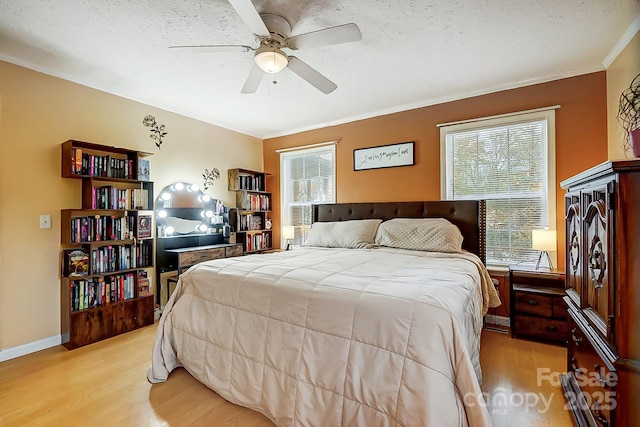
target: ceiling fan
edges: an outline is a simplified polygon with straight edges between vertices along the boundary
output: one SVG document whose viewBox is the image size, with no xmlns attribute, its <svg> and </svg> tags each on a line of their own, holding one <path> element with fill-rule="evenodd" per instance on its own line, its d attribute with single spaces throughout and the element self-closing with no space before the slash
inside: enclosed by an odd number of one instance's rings
<svg viewBox="0 0 640 427">
<path fill-rule="evenodd" d="M 251 0 L 228 0 L 241 18 L 258 39 L 261 44 L 256 48 L 246 45 L 211 45 L 169 46 L 176 49 L 188 49 L 200 52 L 254 51 L 254 65 L 240 93 L 246 94 L 255 93 L 265 73 L 275 74 L 287 67 L 296 74 L 325 94 L 329 94 L 337 88 L 336 84 L 297 57 L 286 54 L 283 49 L 295 50 L 320 46 L 343 43 L 361 40 L 362 36 L 358 26 L 352 23 L 292 36 L 290 23 L 283 17 L 275 14 L 265 13 L 259 14 Z"/>
</svg>

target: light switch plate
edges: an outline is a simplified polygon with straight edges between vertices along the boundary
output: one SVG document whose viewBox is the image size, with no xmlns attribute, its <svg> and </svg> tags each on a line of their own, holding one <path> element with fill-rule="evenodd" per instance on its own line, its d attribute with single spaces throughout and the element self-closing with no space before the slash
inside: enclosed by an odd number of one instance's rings
<svg viewBox="0 0 640 427">
<path fill-rule="evenodd" d="M 51 227 L 51 215 L 40 215 L 40 229 L 50 229 Z"/>
</svg>

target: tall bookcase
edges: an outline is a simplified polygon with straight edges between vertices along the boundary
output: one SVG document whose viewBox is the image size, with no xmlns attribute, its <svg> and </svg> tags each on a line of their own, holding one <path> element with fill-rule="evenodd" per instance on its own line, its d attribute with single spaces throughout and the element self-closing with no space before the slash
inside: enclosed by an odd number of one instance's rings
<svg viewBox="0 0 640 427">
<path fill-rule="evenodd" d="M 228 170 L 228 190 L 236 192 L 236 208 L 229 209 L 229 216 L 230 226 L 236 231 L 236 241 L 243 244 L 243 249 L 245 254 L 260 252 L 272 249 L 273 242 L 271 229 L 267 224 L 267 219 L 272 207 L 272 194 L 266 191 L 266 173 L 245 169 L 237 168 Z"/>
<path fill-rule="evenodd" d="M 155 256 L 153 233 L 153 183 L 139 178 L 149 176 L 139 170 L 149 169 L 143 158 L 151 154 L 142 152 L 81 141 L 71 140 L 62 143 L 61 177 L 82 180 L 82 200 L 80 208 L 65 209 L 61 211 L 61 324 L 62 344 L 70 350 L 151 324 L 154 320 L 154 298 L 150 291 L 146 268 L 152 267 Z"/>
</svg>

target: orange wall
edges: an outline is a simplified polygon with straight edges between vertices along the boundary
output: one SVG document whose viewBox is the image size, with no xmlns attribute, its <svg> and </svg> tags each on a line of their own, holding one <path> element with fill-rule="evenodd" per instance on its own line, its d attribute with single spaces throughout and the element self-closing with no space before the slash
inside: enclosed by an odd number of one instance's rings
<svg viewBox="0 0 640 427">
<path fill-rule="evenodd" d="M 560 248 L 564 247 L 563 229 L 563 191 L 559 186 L 559 182 L 583 170 L 607 160 L 607 117 L 606 72 L 594 73 L 455 101 L 368 119 L 265 140 L 263 148 L 265 171 L 272 174 L 267 184 L 274 197 L 274 232 L 279 231 L 279 155 L 275 150 L 327 141 L 339 140 L 337 147 L 337 202 L 434 200 L 440 198 L 440 135 L 436 124 L 557 105 L 562 107 L 556 111 L 556 156 L 558 243 Z M 353 149 L 396 143 L 415 140 L 415 166 L 361 171 L 353 171 Z M 558 253 L 559 266 L 564 269 L 564 253 Z M 279 241 L 279 236 L 275 236 L 274 241 Z"/>
</svg>

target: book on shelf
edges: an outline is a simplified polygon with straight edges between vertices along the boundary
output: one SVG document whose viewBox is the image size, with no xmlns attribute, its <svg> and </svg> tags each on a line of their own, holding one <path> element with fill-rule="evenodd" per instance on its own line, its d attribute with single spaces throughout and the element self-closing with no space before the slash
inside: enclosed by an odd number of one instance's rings
<svg viewBox="0 0 640 427">
<path fill-rule="evenodd" d="M 79 304 L 77 308 L 82 309 L 86 308 L 85 303 L 85 295 L 86 283 L 88 282 L 83 281 L 78 283 L 79 289 Z"/>
<path fill-rule="evenodd" d="M 82 148 L 72 148 L 71 162 L 72 174 L 97 177 L 105 177 L 127 179 L 136 179 L 133 175 L 133 160 L 114 157 L 110 155 L 99 155 L 83 152 Z"/>
<path fill-rule="evenodd" d="M 107 304 L 130 299 L 135 298 L 135 277 L 133 273 L 127 273 L 83 280 L 74 280 L 70 282 L 70 301 L 72 311 L 81 310 L 94 307 L 102 306 Z"/>
<path fill-rule="evenodd" d="M 236 198 L 236 203 L 238 208 L 248 210 L 255 210 L 266 211 L 270 210 L 270 194 L 255 194 L 244 191 L 242 192 L 238 192 Z"/>
<path fill-rule="evenodd" d="M 107 186 L 91 187 L 91 209 L 123 209 L 127 210 L 134 209 L 145 210 L 149 209 L 149 191 L 145 189 L 134 188 L 120 189 L 114 186 L 107 185 Z"/>
<path fill-rule="evenodd" d="M 239 175 L 239 188 L 242 189 L 254 191 L 260 191 L 264 188 L 264 184 L 262 175 Z"/>
<path fill-rule="evenodd" d="M 77 174 L 82 174 L 83 154 L 82 149 L 78 148 L 72 150 L 72 173 Z"/>
<path fill-rule="evenodd" d="M 146 271 L 140 271 L 138 274 L 138 297 L 142 297 L 146 296 L 151 295 L 151 280 L 148 276 Z"/>
<path fill-rule="evenodd" d="M 261 251 L 266 250 L 271 248 L 271 233 L 266 233 L 258 233 L 247 236 L 245 243 L 245 252 L 250 252 Z"/>
<path fill-rule="evenodd" d="M 130 269 L 138 267 L 136 257 L 136 246 L 132 245 L 110 245 L 96 248 L 91 251 L 92 270 L 90 274 L 101 274 Z"/>
<path fill-rule="evenodd" d="M 117 217 L 113 215 L 92 215 L 94 216 L 73 217 L 70 221 L 70 243 L 86 243 L 95 241 L 118 240 L 129 239 L 128 224 L 132 215 L 124 217 Z"/>
<path fill-rule="evenodd" d="M 69 249 L 63 251 L 63 263 L 64 267 L 63 271 L 63 275 L 67 277 L 80 277 L 88 275 L 89 269 L 89 254 L 82 249 Z"/>
</svg>

